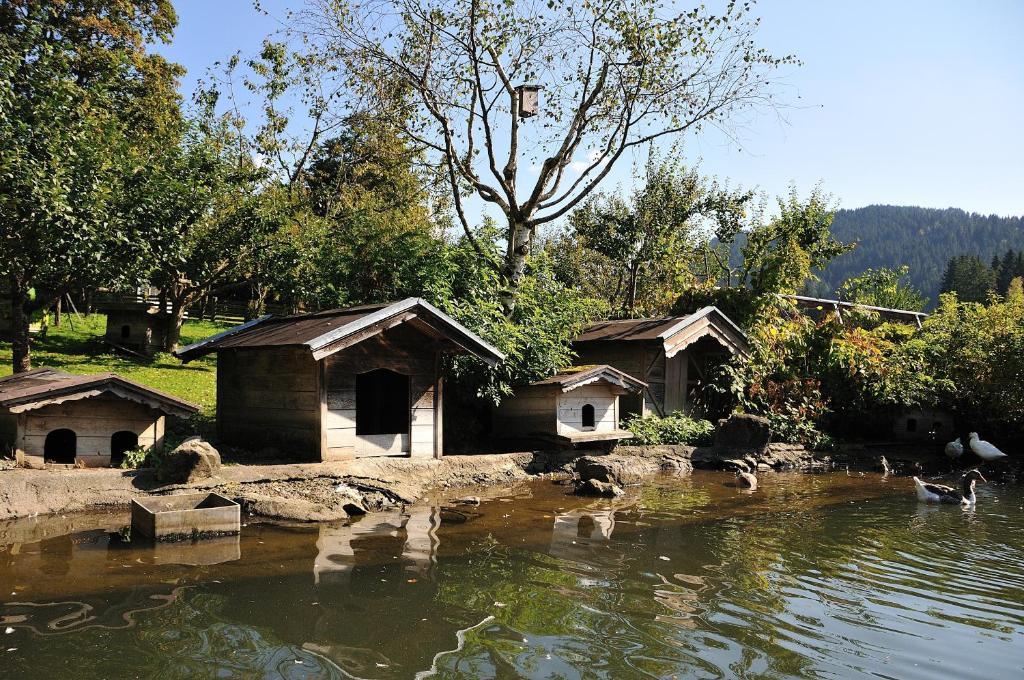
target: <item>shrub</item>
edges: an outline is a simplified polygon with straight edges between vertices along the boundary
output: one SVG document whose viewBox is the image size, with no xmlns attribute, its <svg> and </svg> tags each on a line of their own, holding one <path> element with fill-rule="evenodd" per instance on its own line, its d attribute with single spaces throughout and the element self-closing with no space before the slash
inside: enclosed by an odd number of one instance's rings
<svg viewBox="0 0 1024 680">
<path fill-rule="evenodd" d="M 144 447 L 138 447 L 125 452 L 119 468 L 128 470 L 137 469 L 145 467 L 156 467 L 158 460 L 158 455 L 153 449 Z"/>
<path fill-rule="evenodd" d="M 710 421 L 691 418 L 681 413 L 674 413 L 664 417 L 652 416 L 633 416 L 625 421 L 624 428 L 633 433 L 634 437 L 629 443 L 645 445 L 676 444 L 703 445 L 711 444 L 715 427 Z"/>
</svg>

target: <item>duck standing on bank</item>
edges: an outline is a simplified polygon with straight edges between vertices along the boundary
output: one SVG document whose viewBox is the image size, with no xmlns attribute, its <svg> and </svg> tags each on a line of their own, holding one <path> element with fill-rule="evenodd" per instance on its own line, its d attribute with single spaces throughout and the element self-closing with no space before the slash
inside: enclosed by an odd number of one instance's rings
<svg viewBox="0 0 1024 680">
<path fill-rule="evenodd" d="M 977 481 L 988 482 L 978 470 L 970 470 L 961 478 L 961 492 L 948 486 L 923 482 L 917 476 L 913 477 L 916 487 L 918 499 L 924 502 L 933 502 L 971 506 L 976 505 L 975 485 Z"/>
<path fill-rule="evenodd" d="M 977 432 L 972 432 L 969 436 L 969 444 L 970 448 L 978 457 L 987 462 L 995 461 L 1008 456 L 990 443 L 980 439 Z"/>
<path fill-rule="evenodd" d="M 964 451 L 964 445 L 959 437 L 953 441 L 949 442 L 945 445 L 944 452 L 947 457 L 952 460 L 960 459 Z"/>
</svg>

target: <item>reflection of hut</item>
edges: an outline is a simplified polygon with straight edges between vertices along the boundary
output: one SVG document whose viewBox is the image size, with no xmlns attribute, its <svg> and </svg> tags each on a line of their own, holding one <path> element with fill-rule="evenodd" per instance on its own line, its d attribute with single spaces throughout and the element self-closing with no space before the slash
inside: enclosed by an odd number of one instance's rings
<svg viewBox="0 0 1024 680">
<path fill-rule="evenodd" d="M 954 438 L 954 424 L 952 415 L 944 410 L 923 408 L 921 409 L 906 409 L 899 411 L 893 419 L 893 434 L 897 439 L 906 440 L 938 440 L 947 441 Z"/>
<path fill-rule="evenodd" d="M 621 395 L 640 394 L 647 385 L 621 371 L 606 365 L 574 367 L 564 370 L 553 376 L 516 389 L 514 396 L 504 399 L 494 414 L 495 434 L 504 437 L 536 437 L 553 440 L 565 444 L 620 440 L 632 437 L 631 433 L 619 429 L 619 400 Z"/>
<path fill-rule="evenodd" d="M 472 354 L 493 365 L 504 356 L 453 319 L 423 300 L 410 298 L 400 302 L 284 317 L 263 317 L 177 351 L 176 355 L 185 362 L 212 352 L 217 352 L 217 423 L 220 442 L 255 449 L 271 446 L 305 460 L 335 460 L 359 456 L 406 455 L 413 457 L 440 457 L 443 451 L 441 359 L 445 354 Z"/>
<path fill-rule="evenodd" d="M 123 301 L 111 300 L 98 303 L 97 310 L 107 315 L 104 339 L 108 342 L 150 356 L 162 350 L 167 315 L 161 313 L 160 307 L 156 302 L 143 300 Z"/>
<path fill-rule="evenodd" d="M 320 524 L 316 555 L 313 567 L 315 583 L 348 584 L 353 571 L 362 565 L 377 575 L 380 564 L 388 564 L 399 557 L 406 573 L 419 577 L 427 577 L 435 562 L 439 543 L 436 530 L 439 523 L 438 510 L 430 505 L 411 505 L 404 510 L 376 514 L 345 524 Z"/>
<path fill-rule="evenodd" d="M 124 452 L 140 447 L 147 448 L 162 446 L 166 414 L 186 417 L 199 411 L 195 406 L 176 398 L 137 384 L 114 374 L 72 375 L 51 368 L 42 368 L 0 379 L 0 441 L 13 449 L 19 461 L 31 467 L 43 467 L 45 463 L 76 464 L 88 467 L 119 465 Z"/>
<path fill-rule="evenodd" d="M 562 559 L 585 561 L 592 551 L 592 546 L 610 540 L 615 526 L 615 510 L 611 508 L 580 508 L 557 514 L 554 520 L 554 526 L 549 551 L 552 556 Z"/>
<path fill-rule="evenodd" d="M 733 355 L 747 356 L 749 349 L 745 335 L 731 320 L 715 307 L 706 307 L 689 316 L 654 319 L 638 319 L 603 321 L 590 326 L 574 340 L 573 347 L 583 363 L 608 364 L 648 384 L 641 394 L 622 398 L 622 415 L 641 413 L 663 415 L 676 411 L 688 412 L 698 394 L 709 368 Z"/>
</svg>

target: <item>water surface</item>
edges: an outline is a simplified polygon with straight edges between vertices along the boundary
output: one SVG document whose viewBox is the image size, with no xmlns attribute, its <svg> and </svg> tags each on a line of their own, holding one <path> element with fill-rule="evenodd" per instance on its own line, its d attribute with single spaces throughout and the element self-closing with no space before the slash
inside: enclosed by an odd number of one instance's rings
<svg viewBox="0 0 1024 680">
<path fill-rule="evenodd" d="M 248 523 L 240 539 L 154 548 L 126 545 L 118 532 L 128 521 L 123 513 L 40 519 L 0 524 L 0 678 L 587 678 L 756 677 L 1015 678 L 1024 676 L 1024 494 L 1016 487 L 984 487 L 976 511 L 919 505 L 907 477 L 765 474 L 759 492 L 740 491 L 724 473 L 697 473 L 689 478 L 663 478 L 614 501 L 575 498 L 547 480 L 529 483 L 473 508 L 426 503 L 341 524 L 303 525 Z"/>
</svg>

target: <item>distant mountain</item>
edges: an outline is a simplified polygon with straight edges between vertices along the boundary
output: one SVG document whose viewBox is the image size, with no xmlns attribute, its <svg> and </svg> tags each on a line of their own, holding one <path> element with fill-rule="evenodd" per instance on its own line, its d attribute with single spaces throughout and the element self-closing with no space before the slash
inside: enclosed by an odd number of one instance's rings
<svg viewBox="0 0 1024 680">
<path fill-rule="evenodd" d="M 995 255 L 1002 255 L 1007 249 L 1024 250 L 1024 218 L 968 213 L 959 209 L 938 209 L 904 206 L 874 205 L 850 210 L 838 210 L 831 229 L 837 238 L 845 242 L 857 242 L 858 246 L 851 252 L 837 258 L 820 274 L 822 282 L 814 286 L 814 293 L 833 292 L 844 280 L 869 268 L 908 266 L 910 281 L 928 298 L 935 301 L 940 290 L 944 270 L 951 256 L 974 253 L 987 262 Z"/>
</svg>

